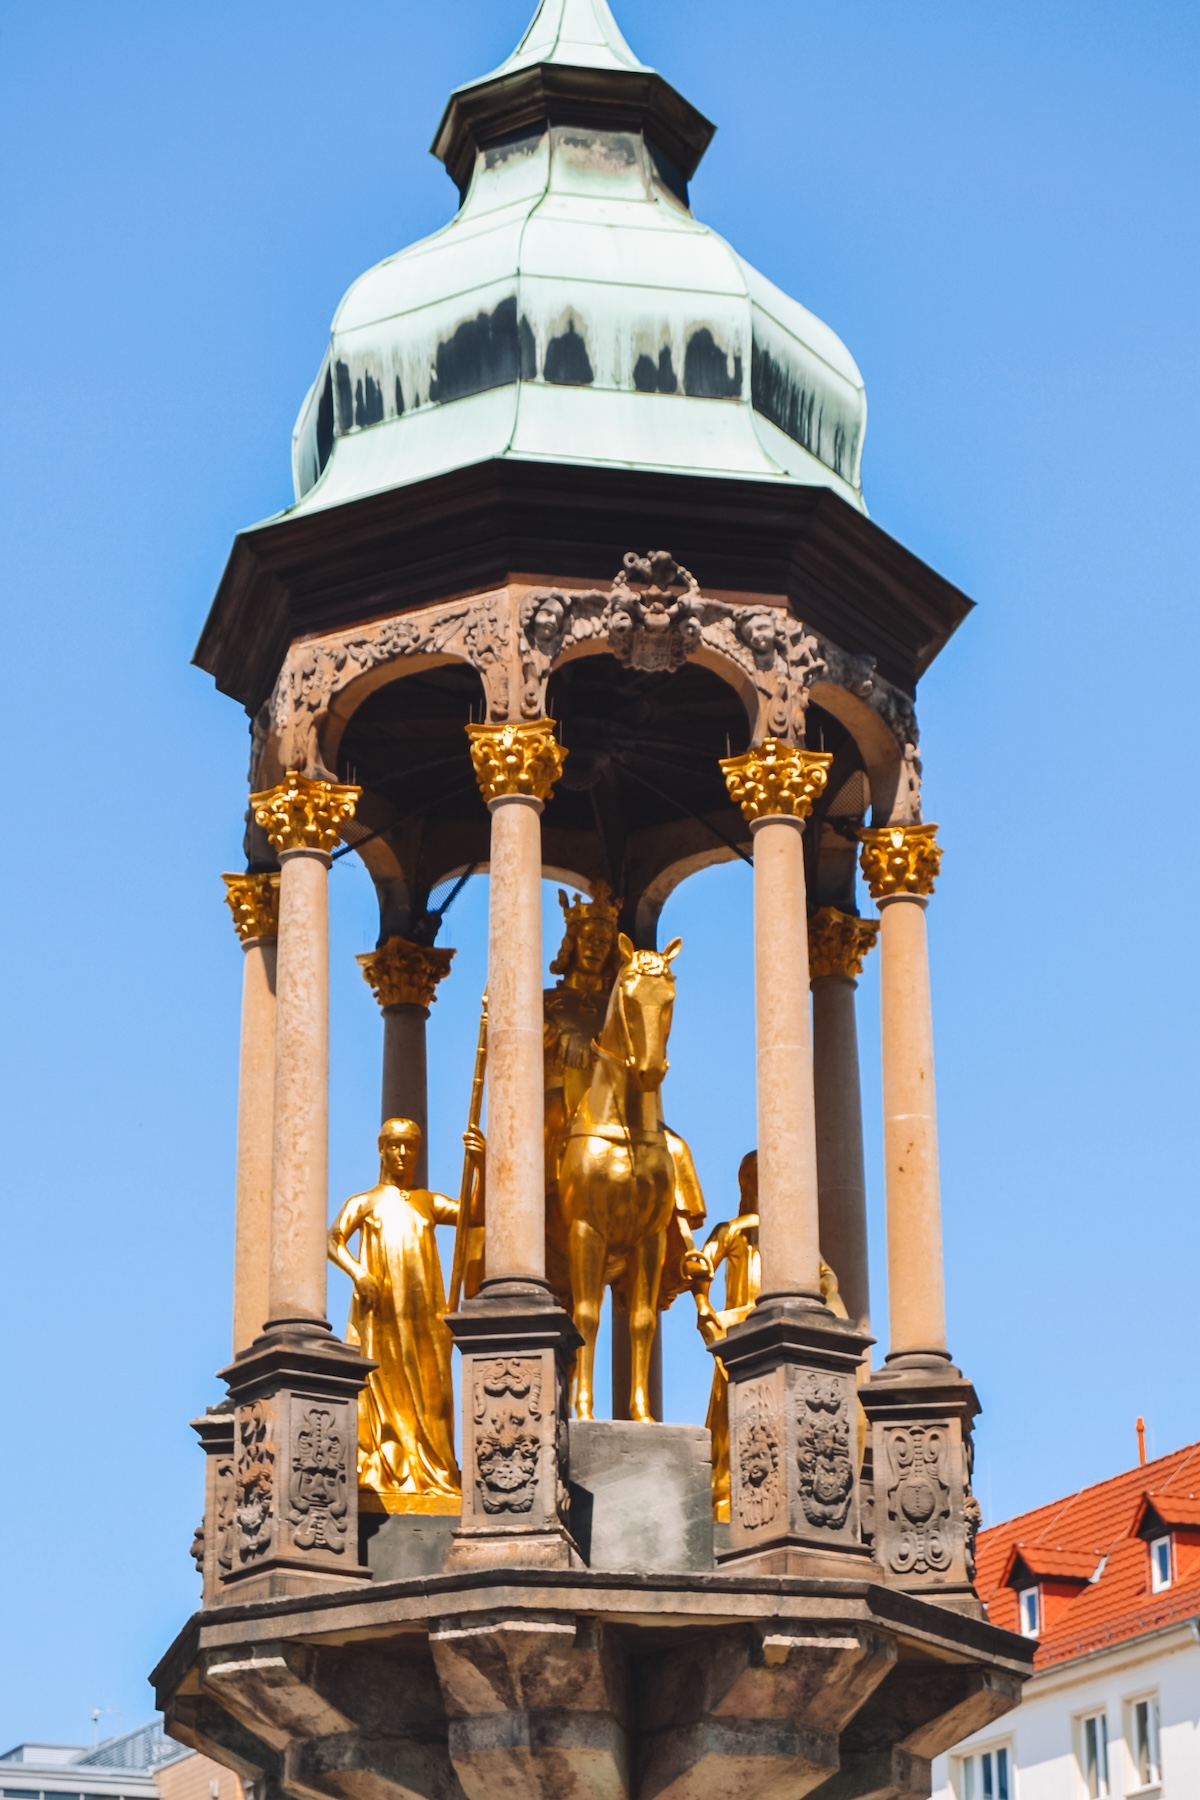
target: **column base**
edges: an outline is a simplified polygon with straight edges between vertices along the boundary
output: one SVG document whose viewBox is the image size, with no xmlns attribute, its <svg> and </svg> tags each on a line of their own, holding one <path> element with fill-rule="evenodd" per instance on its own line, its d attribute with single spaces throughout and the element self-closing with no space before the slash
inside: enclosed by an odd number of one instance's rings
<svg viewBox="0 0 1200 1800">
<path fill-rule="evenodd" d="M 857 1373 L 870 1338 L 809 1295 L 774 1295 L 761 1298 L 753 1312 L 715 1347 L 728 1373 L 730 1418 L 730 1551 L 721 1558 L 722 1566 L 750 1567 L 761 1573 L 861 1577 L 870 1556 L 862 1542 L 857 1457 Z"/>
<path fill-rule="evenodd" d="M 551 1569 L 585 1566 L 569 1529 L 567 1413 L 570 1366 L 582 1340 L 570 1317 L 558 1306 L 544 1281 L 494 1279 L 485 1281 L 478 1295 L 447 1321 L 462 1356 L 462 1518 L 447 1559 L 447 1569 L 522 1567 Z"/>
<path fill-rule="evenodd" d="M 974 1545 L 980 1521 L 979 1506 L 971 1492 L 972 1422 L 980 1408 L 974 1388 L 942 1349 L 917 1349 L 890 1354 L 861 1390 L 861 1400 L 871 1428 L 873 1489 L 870 1523 L 874 1554 L 883 1582 L 977 1618 L 982 1610 L 973 1586 L 975 1570 Z"/>
<path fill-rule="evenodd" d="M 221 1571 L 218 1602 L 300 1594 L 356 1585 L 372 1577 L 359 1560 L 357 1465 L 357 1397 L 373 1364 L 334 1336 L 325 1320 L 283 1319 L 270 1322 L 260 1337 L 223 1372 L 234 1417 L 232 1452 L 233 1523 L 227 1535 L 228 1566 Z"/>
</svg>

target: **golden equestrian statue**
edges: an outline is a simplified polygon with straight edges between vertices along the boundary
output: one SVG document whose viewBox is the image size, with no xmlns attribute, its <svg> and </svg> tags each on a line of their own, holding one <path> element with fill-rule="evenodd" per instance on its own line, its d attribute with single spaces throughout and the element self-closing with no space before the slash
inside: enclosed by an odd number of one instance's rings
<svg viewBox="0 0 1200 1800">
<path fill-rule="evenodd" d="M 738 1170 L 740 1201 L 738 1217 L 717 1225 L 702 1249 L 685 1251 L 681 1269 L 696 1298 L 698 1327 L 708 1348 L 721 1341 L 733 1325 L 740 1323 L 751 1313 L 761 1290 L 761 1267 L 758 1243 L 758 1151 L 751 1151 L 743 1158 Z M 714 1356 L 714 1370 L 706 1423 L 711 1435 L 714 1518 L 726 1521 L 730 1520 L 730 1480 L 728 1385 L 726 1369 L 720 1356 Z M 840 1319 L 849 1317 L 833 1270 L 822 1260 L 820 1266 L 820 1293 L 825 1303 Z M 709 1291 L 720 1265 L 725 1264 L 725 1305 L 718 1311 L 710 1304 Z M 859 1467 L 862 1459 L 865 1420 L 859 1419 Z"/>
<path fill-rule="evenodd" d="M 458 1224 L 461 1202 L 411 1184 L 421 1140 L 420 1126 L 410 1119 L 393 1118 L 385 1122 L 378 1139 L 381 1163 L 378 1185 L 347 1200 L 329 1233 L 329 1257 L 355 1284 L 346 1338 L 376 1364 L 359 1396 L 358 1486 L 373 1493 L 384 1511 L 457 1512 L 461 1504 L 461 1481 L 454 1449 L 454 1406 L 451 1367 L 452 1337 L 444 1321 L 446 1303 L 435 1226 Z M 361 1234 L 357 1259 L 348 1247 L 355 1233 Z"/>
<path fill-rule="evenodd" d="M 684 1254 L 692 1248 L 690 1221 L 677 1201 L 681 1172 L 673 1146 L 680 1142 L 663 1126 L 660 1098 L 675 990 L 670 965 L 682 946 L 677 938 L 662 952 L 636 949 L 622 933 L 617 940 L 620 962 L 597 1039 L 589 1084 L 572 1112 L 557 1172 L 555 1230 L 565 1229 L 573 1318 L 585 1341 L 575 1360 L 575 1410 L 581 1420 L 593 1417 L 594 1351 L 605 1287 L 609 1285 L 630 1316 L 631 1362 L 630 1419 L 649 1422 L 648 1380 L 658 1312 L 682 1286 Z M 664 1285 L 664 1268 L 674 1279 Z"/>
</svg>

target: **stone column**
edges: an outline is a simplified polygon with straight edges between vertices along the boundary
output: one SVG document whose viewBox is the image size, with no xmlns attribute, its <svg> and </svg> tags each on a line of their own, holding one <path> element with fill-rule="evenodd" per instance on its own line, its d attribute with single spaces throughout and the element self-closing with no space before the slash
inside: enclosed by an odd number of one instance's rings
<svg viewBox="0 0 1200 1800">
<path fill-rule="evenodd" d="M 808 931 L 814 1038 L 814 1083 L 821 1247 L 823 1258 L 835 1272 L 849 1316 L 865 1334 L 870 1330 L 868 1253 L 860 1078 L 855 1006 L 856 977 L 879 932 L 879 924 L 826 906 L 810 918 Z"/>
<path fill-rule="evenodd" d="M 235 1521 L 229 1571 L 221 1579 L 223 1599 L 238 1601 L 340 1585 L 367 1577 L 357 1558 L 357 1396 L 371 1365 L 333 1336 L 325 1316 L 327 1207 L 328 998 L 328 869 L 340 826 L 352 817 L 359 790 L 292 774 L 274 789 L 250 796 L 255 818 L 280 860 L 277 952 L 270 1263 L 266 1329 L 225 1373 L 235 1414 L 233 1461 Z"/>
<path fill-rule="evenodd" d="M 568 1566 L 578 1558 L 566 1527 L 566 1423 L 569 1364 L 580 1339 L 573 1323 L 555 1303 L 545 1280 L 544 1114 L 540 815 L 566 758 L 550 720 L 468 727 L 472 761 L 491 819 L 489 922 L 486 1205 L 486 1276 L 479 1294 L 448 1320 L 462 1354 L 462 1436 L 463 1512 L 447 1566 Z"/>
<path fill-rule="evenodd" d="M 244 953 L 238 1101 L 233 1327 L 233 1355 L 247 1348 L 264 1327 L 268 1314 L 276 1011 L 275 996 L 280 873 L 276 872 L 223 875 L 227 900 Z"/>
<path fill-rule="evenodd" d="M 869 829 L 862 832 L 861 868 L 880 913 L 885 1185 L 887 1212 L 890 1348 L 883 1368 L 862 1388 L 862 1402 L 872 1428 L 874 1554 L 885 1580 L 962 1610 L 979 1612 L 972 1585 L 979 1510 L 970 1489 L 972 1422 L 979 1408 L 973 1388 L 952 1363 L 947 1352 L 930 987 L 925 912 L 943 855 L 932 823 Z"/>
<path fill-rule="evenodd" d="M 395 934 L 372 952 L 356 958 L 381 1008 L 384 1029 L 381 1122 L 400 1116 L 417 1121 L 423 1137 L 415 1178 L 418 1187 L 428 1184 L 428 1124 L 426 1026 L 438 983 L 448 974 L 455 950 L 420 946 Z"/>
<path fill-rule="evenodd" d="M 866 1340 L 852 1323 L 836 1318 L 820 1298 L 820 1242 L 803 839 L 804 823 L 825 784 L 830 759 L 769 738 L 759 747 L 722 763 L 730 795 L 741 807 L 753 833 L 759 1202 L 762 1291 L 753 1313 L 717 1346 L 729 1378 L 732 1557 L 762 1573 L 853 1576 L 867 1555 L 860 1539 L 855 1437 L 856 1377 Z"/>
</svg>

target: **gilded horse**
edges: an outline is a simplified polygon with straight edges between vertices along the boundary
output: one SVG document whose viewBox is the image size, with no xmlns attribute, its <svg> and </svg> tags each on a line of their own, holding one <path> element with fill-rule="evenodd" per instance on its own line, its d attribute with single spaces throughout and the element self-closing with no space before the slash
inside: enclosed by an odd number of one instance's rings
<svg viewBox="0 0 1200 1800">
<path fill-rule="evenodd" d="M 585 1341 L 575 1364 L 575 1403 L 578 1418 L 593 1417 L 594 1354 L 605 1286 L 618 1282 L 629 1309 L 632 1371 L 629 1417 L 649 1421 L 648 1379 L 668 1237 L 676 1215 L 676 1174 L 669 1136 L 662 1123 L 659 1091 L 668 1066 L 666 1055 L 675 991 L 670 965 L 683 945 L 677 937 L 664 952 L 637 950 L 623 932 L 618 939 L 620 965 L 609 999 L 590 1084 L 573 1113 L 559 1170 L 558 1201 L 566 1230 L 574 1320 Z"/>
</svg>

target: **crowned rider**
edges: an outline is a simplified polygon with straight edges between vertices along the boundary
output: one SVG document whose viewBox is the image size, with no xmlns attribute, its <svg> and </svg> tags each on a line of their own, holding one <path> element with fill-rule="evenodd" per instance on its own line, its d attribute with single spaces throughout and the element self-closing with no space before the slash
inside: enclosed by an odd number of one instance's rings
<svg viewBox="0 0 1200 1800">
<path fill-rule="evenodd" d="M 619 969 L 618 924 L 620 905 L 605 882 L 596 882 L 592 900 L 558 891 L 567 931 L 549 971 L 560 979 L 544 993 L 545 1171 L 547 1236 L 547 1279 L 562 1303 L 570 1310 L 571 1294 L 565 1228 L 558 1202 L 558 1172 L 572 1117 L 591 1081 L 597 1055 L 596 1040 L 604 1023 L 610 993 Z M 684 1252 L 692 1246 L 691 1230 L 705 1219 L 705 1204 L 690 1151 L 683 1140 L 664 1126 L 676 1170 L 676 1213 L 660 1290 L 659 1307 L 664 1311 L 685 1285 L 678 1272 Z"/>
</svg>

